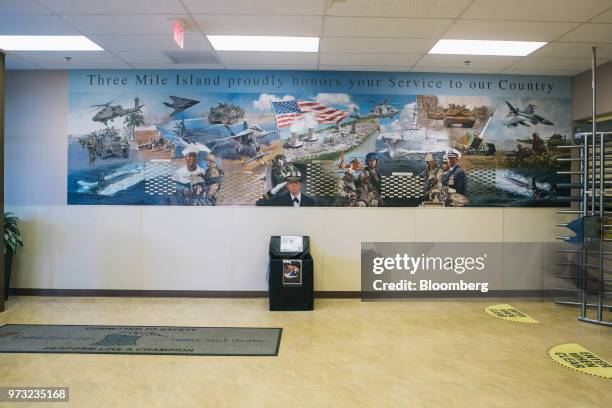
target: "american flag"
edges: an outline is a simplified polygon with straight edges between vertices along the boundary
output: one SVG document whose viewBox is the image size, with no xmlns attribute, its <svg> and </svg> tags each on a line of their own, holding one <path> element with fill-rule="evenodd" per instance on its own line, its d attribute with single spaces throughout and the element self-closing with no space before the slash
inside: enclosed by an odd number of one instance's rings
<svg viewBox="0 0 612 408">
<path fill-rule="evenodd" d="M 339 122 L 348 116 L 348 112 L 329 107 L 314 101 L 302 101 L 290 100 L 292 101 L 272 102 L 272 106 L 278 127 L 281 128 L 291 126 L 297 120 L 304 120 L 303 114 L 311 112 L 314 113 L 314 117 L 317 122 L 323 124 L 330 124 Z"/>
</svg>

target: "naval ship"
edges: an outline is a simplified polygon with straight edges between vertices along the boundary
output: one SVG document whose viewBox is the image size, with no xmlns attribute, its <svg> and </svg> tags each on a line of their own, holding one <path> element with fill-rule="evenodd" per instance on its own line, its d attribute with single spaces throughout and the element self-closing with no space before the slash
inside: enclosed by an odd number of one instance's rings
<svg viewBox="0 0 612 408">
<path fill-rule="evenodd" d="M 393 157 L 402 152 L 411 152 L 430 151 L 434 150 L 437 144 L 436 138 L 428 132 L 427 128 L 419 127 L 417 123 L 417 111 L 414 109 L 409 112 L 408 118 L 404 123 L 400 132 L 390 133 L 382 135 L 382 139 L 388 149 L 389 155 Z"/>
</svg>

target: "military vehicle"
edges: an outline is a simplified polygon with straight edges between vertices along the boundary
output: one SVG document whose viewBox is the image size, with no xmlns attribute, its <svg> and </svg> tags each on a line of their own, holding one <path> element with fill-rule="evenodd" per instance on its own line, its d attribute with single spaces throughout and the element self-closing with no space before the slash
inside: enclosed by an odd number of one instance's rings
<svg viewBox="0 0 612 408">
<path fill-rule="evenodd" d="M 559 146 L 566 146 L 570 144 L 566 137 L 560 134 L 556 133 L 555 133 L 548 139 L 547 144 L 547 148 L 549 152 L 559 153 Z"/>
<path fill-rule="evenodd" d="M 142 113 L 142 109 L 145 105 L 141 105 L 137 96 L 134 101 L 134 108 L 123 108 L 122 105 L 112 105 L 112 101 L 102 104 L 92 105 L 93 108 L 100 109 L 92 118 L 93 121 L 100 122 L 107 126 L 109 121 L 114 121 L 115 118 L 138 112 Z"/>
<path fill-rule="evenodd" d="M 484 142 L 484 138 L 487 130 L 492 120 L 494 114 L 497 108 L 497 106 L 489 116 L 485 125 L 481 132 L 474 132 L 472 140 L 469 146 L 467 146 L 463 153 L 467 155 L 475 155 L 494 156 L 497 150 L 494 143 L 490 143 Z"/>
<path fill-rule="evenodd" d="M 445 127 L 453 127 L 456 125 L 460 125 L 465 128 L 472 128 L 476 122 L 476 116 L 473 110 L 468 109 L 465 105 L 460 105 L 451 103 L 447 108 L 437 111 L 428 111 L 428 119 L 442 120 Z"/>
<path fill-rule="evenodd" d="M 107 128 L 94 134 L 96 154 L 103 159 L 111 157 L 117 157 L 128 158 L 129 154 L 130 144 L 124 137 L 120 136 L 116 130 Z"/>
<path fill-rule="evenodd" d="M 217 106 L 211 107 L 208 117 L 208 122 L 211 124 L 225 124 L 230 125 L 236 123 L 244 117 L 245 113 L 245 109 L 241 107 L 234 105 L 230 103 L 218 103 Z"/>
</svg>

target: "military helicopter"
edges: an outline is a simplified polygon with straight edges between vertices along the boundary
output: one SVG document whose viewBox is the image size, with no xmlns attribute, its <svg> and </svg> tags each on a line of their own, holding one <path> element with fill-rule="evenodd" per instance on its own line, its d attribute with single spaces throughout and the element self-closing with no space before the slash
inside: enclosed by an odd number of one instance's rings
<svg viewBox="0 0 612 408">
<path fill-rule="evenodd" d="M 112 105 L 113 101 L 108 102 L 104 104 L 92 105 L 91 108 L 101 108 L 92 118 L 93 121 L 100 122 L 107 126 L 109 121 L 114 121 L 115 118 L 121 117 L 130 114 L 138 112 L 142 113 L 142 107 L 146 105 L 143 104 L 141 105 L 137 96 L 134 101 L 134 108 L 124 108 L 120 105 Z"/>
<path fill-rule="evenodd" d="M 398 109 L 388 103 L 388 98 L 379 103 L 375 103 L 367 115 L 363 116 L 360 115 L 357 107 L 354 108 L 351 117 L 357 119 L 373 119 L 388 118 L 392 118 L 399 113 Z"/>
</svg>

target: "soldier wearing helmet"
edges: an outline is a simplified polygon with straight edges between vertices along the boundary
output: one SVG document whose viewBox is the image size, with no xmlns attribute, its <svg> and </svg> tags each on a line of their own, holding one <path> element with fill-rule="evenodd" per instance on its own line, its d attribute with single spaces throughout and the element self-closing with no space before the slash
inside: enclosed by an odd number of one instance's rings
<svg viewBox="0 0 612 408">
<path fill-rule="evenodd" d="M 219 189 L 224 172 L 217 166 L 216 161 L 216 157 L 209 153 L 206 158 L 207 168 L 204 177 L 207 198 L 216 205 L 217 196 L 216 196 Z"/>
<path fill-rule="evenodd" d="M 438 191 L 438 188 L 444 172 L 440 167 L 437 162 L 432 153 L 427 153 L 425 157 L 425 183 L 423 196 L 426 201 L 434 201 Z"/>
<path fill-rule="evenodd" d="M 344 175 L 342 179 L 338 182 L 338 196 L 336 200 L 336 206 L 351 207 L 357 206 L 357 200 L 359 195 L 358 190 L 356 183 L 355 170 L 349 166 L 344 171 Z"/>
<path fill-rule="evenodd" d="M 370 206 L 381 206 L 383 203 L 380 196 L 381 194 L 381 183 L 382 179 L 380 171 L 378 169 L 378 158 L 376 152 L 369 152 L 365 158 L 366 165 L 362 170 L 359 177 L 359 193 L 361 203 Z"/>
</svg>

